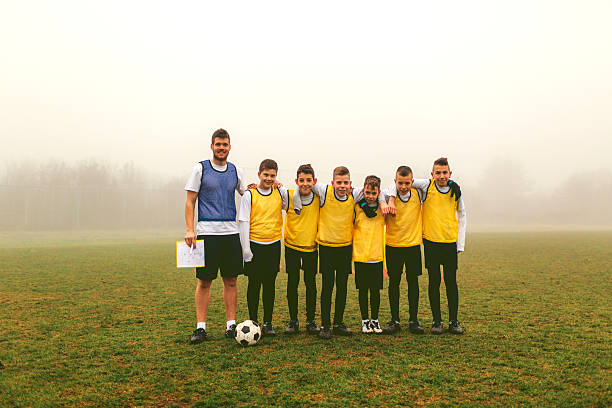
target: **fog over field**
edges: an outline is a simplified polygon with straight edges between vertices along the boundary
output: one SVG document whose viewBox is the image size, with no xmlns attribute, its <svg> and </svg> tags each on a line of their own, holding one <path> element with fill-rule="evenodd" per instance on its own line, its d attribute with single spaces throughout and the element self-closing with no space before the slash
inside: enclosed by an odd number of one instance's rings
<svg viewBox="0 0 612 408">
<path fill-rule="evenodd" d="M 379 175 L 387 186 L 399 164 L 411 165 L 417 177 L 428 177 L 433 159 L 448 156 L 454 178 L 463 188 L 470 228 L 612 228 L 612 172 L 612 103 L 611 2 L 593 1 L 438 2 L 310 2 L 306 5 L 277 2 L 220 4 L 205 2 L 145 2 L 21 1 L 3 5 L 0 15 L 0 91 L 0 229 L 73 228 L 183 228 L 184 184 L 195 162 L 210 158 L 210 136 L 215 129 L 225 127 L 233 138 L 230 158 L 255 182 L 258 163 L 266 157 L 278 160 L 280 180 L 291 186 L 298 164 L 312 163 L 321 182 L 329 182 L 335 165 L 349 166 L 356 186 L 369 174 Z"/>
</svg>

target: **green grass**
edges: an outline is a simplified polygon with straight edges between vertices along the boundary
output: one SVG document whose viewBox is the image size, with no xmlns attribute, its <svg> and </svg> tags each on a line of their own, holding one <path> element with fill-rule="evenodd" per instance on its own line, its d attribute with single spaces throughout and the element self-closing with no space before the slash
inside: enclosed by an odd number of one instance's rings
<svg viewBox="0 0 612 408">
<path fill-rule="evenodd" d="M 211 341 L 195 346 L 187 343 L 195 324 L 193 301 L 195 282 L 193 271 L 175 269 L 173 236 L 140 235 L 138 239 L 126 234 L 114 238 L 85 234 L 0 234 L 0 406 L 314 406 L 410 406 L 431 404 L 441 406 L 612 406 L 611 309 L 612 277 L 612 232 L 571 233 L 473 234 L 468 237 L 467 252 L 460 256 L 459 286 L 460 292 L 459 318 L 466 329 L 465 336 L 414 336 L 405 331 L 390 337 L 356 335 L 324 342 L 305 334 L 267 338 L 258 347 L 244 348 L 223 337 L 225 320 L 220 281 L 214 282 L 208 324 Z M 281 332 L 288 317 L 285 293 L 286 274 L 278 274 L 275 321 Z M 354 280 L 350 277 L 346 322 L 357 332 L 360 323 Z M 420 317 L 424 325 L 431 324 L 426 273 L 421 277 Z M 239 278 L 239 320 L 247 319 L 246 278 Z M 381 321 L 390 318 L 386 290 L 382 292 Z M 401 317 L 407 319 L 406 281 L 402 283 Z M 303 326 L 304 288 L 300 286 L 300 316 Z"/>
</svg>

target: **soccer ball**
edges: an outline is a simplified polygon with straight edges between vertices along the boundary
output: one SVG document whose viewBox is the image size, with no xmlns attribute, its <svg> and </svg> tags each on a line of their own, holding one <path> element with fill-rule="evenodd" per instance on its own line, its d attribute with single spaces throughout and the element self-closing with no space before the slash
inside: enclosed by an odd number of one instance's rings
<svg viewBox="0 0 612 408">
<path fill-rule="evenodd" d="M 258 323 L 251 320 L 247 320 L 237 325 L 236 330 L 236 340 L 240 345 L 245 346 L 251 346 L 256 344 L 260 341 L 261 337 L 261 329 Z"/>
</svg>

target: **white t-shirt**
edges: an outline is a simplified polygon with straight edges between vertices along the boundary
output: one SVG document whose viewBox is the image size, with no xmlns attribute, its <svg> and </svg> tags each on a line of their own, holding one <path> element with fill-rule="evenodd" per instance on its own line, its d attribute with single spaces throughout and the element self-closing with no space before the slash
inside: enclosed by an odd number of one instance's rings
<svg viewBox="0 0 612 408">
<path fill-rule="evenodd" d="M 196 235 L 225 235 L 238 234 L 239 232 L 238 223 L 235 221 L 198 221 L 196 227 Z M 185 186 L 185 190 L 188 191 L 199 192 L 201 181 L 203 168 L 201 163 L 197 163 L 193 168 L 192 172 Z M 236 188 L 236 191 L 242 196 L 247 189 L 247 184 L 241 169 L 236 166 L 238 181 Z M 221 166 L 214 164 L 211 160 L 210 164 L 216 171 L 223 172 L 227 169 L 227 164 Z"/>
<path fill-rule="evenodd" d="M 241 226 L 246 225 L 250 228 L 250 216 L 252 205 L 252 198 L 251 193 L 243 195 L 240 204 L 239 221 L 241 222 Z M 283 186 L 278 188 L 282 201 L 282 210 L 287 210 L 288 206 L 288 193 L 287 189 Z M 271 189 L 266 189 L 256 188 L 263 195 L 268 195 L 271 193 Z M 278 241 L 268 242 L 263 242 L 252 240 L 249 241 L 253 242 L 266 245 L 271 244 Z"/>
</svg>

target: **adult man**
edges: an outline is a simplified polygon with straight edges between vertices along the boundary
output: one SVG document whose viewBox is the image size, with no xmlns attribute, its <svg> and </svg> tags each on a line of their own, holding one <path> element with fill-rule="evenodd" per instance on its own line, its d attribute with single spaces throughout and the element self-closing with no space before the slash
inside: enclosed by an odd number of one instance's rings
<svg viewBox="0 0 612 408">
<path fill-rule="evenodd" d="M 218 129 L 213 133 L 211 142 L 212 160 L 205 160 L 195 165 L 185 187 L 187 194 L 185 209 L 186 230 L 185 241 L 188 245 L 195 247 L 197 239 L 204 239 L 204 244 L 206 267 L 195 268 L 198 281 L 195 293 L 195 300 L 197 320 L 197 326 L 191 338 L 191 344 L 197 344 L 207 339 L 206 320 L 210 295 L 210 286 L 220 270 L 224 285 L 223 295 L 226 313 L 226 337 L 231 338 L 235 337 L 237 300 L 237 276 L 242 273 L 242 253 L 239 236 L 239 229 L 236 220 L 235 191 L 242 195 L 247 189 L 242 170 L 226 160 L 231 149 L 229 133 L 223 129 Z M 197 198 L 198 204 L 197 238 L 194 232 L 194 210 Z"/>
</svg>

